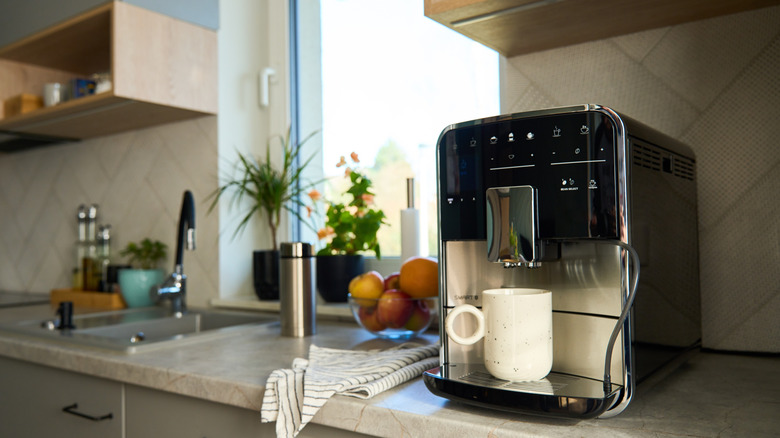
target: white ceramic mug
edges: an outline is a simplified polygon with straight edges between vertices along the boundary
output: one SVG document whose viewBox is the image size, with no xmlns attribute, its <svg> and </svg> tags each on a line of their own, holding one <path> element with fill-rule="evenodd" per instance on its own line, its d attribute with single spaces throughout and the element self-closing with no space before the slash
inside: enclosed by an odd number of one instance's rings
<svg viewBox="0 0 780 438">
<path fill-rule="evenodd" d="M 44 99 L 44 105 L 47 107 L 56 105 L 61 102 L 63 97 L 62 92 L 62 88 L 60 83 L 46 83 L 44 86 L 44 91 L 43 95 Z"/>
<path fill-rule="evenodd" d="M 450 338 L 459 344 L 472 345 L 484 337 L 484 363 L 489 373 L 500 379 L 518 381 L 540 380 L 549 374 L 552 366 L 553 353 L 552 336 L 552 309 L 551 294 L 550 290 L 518 288 L 501 288 L 482 291 L 482 311 L 469 304 L 458 305 L 446 316 L 445 329 Z M 453 328 L 454 321 L 461 313 L 469 313 L 475 316 L 477 321 L 475 333 L 465 337 L 458 335 Z"/>
</svg>

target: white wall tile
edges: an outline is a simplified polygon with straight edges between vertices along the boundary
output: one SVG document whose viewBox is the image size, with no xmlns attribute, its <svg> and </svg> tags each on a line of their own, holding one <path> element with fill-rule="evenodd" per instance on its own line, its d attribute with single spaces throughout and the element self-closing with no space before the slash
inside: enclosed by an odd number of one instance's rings
<svg viewBox="0 0 780 438">
<path fill-rule="evenodd" d="M 619 46 L 623 52 L 637 62 L 642 62 L 659 41 L 669 32 L 669 27 L 662 28 L 616 37 L 610 41 Z"/>
<path fill-rule="evenodd" d="M 531 82 L 516 68 L 510 63 L 502 55 L 499 59 L 499 67 L 501 72 L 500 79 L 500 87 L 502 98 L 500 99 L 501 111 L 504 114 L 513 112 L 511 109 L 517 106 L 517 99 L 531 86 Z M 508 96 L 505 100 L 503 96 Z"/>
<path fill-rule="evenodd" d="M 560 106 L 562 105 L 551 98 L 551 97 L 544 94 L 541 90 L 534 86 L 528 86 L 523 92 L 515 101 L 515 102 L 508 112 L 518 112 L 542 108 L 547 108 L 556 106 Z"/>
<path fill-rule="evenodd" d="M 644 121 L 659 130 L 670 135 L 679 135 L 698 115 L 694 108 L 667 85 L 621 50 L 617 45 L 607 41 L 598 41 L 508 59 L 509 63 L 531 81 L 541 94 L 547 96 L 559 106 L 591 103 L 606 105 Z M 514 96 L 505 96 L 502 92 L 502 100 L 512 100 Z"/>
<path fill-rule="evenodd" d="M 727 350 L 749 350 L 748 345 L 757 345 L 759 337 L 769 347 L 758 351 L 780 351 L 780 337 L 770 335 L 780 330 L 780 312 L 769 319 L 763 310 L 767 304 L 780 298 L 780 251 L 778 247 L 778 231 L 780 227 L 780 202 L 777 189 L 777 182 L 780 178 L 780 162 L 776 161 L 775 166 L 761 177 L 752 188 L 743 191 L 737 202 L 733 203 L 716 224 L 700 228 L 700 250 L 703 256 L 700 265 L 701 286 L 703 293 L 702 301 L 704 340 L 709 347 Z M 762 320 L 765 324 L 762 329 L 751 332 L 744 330 L 744 326 L 756 327 L 756 322 Z M 725 191 L 729 186 L 721 186 Z"/>
<path fill-rule="evenodd" d="M 205 216 L 207 207 L 202 202 L 217 186 L 216 116 L 204 118 L 84 141 L 0 155 L 0 290 L 26 290 L 44 292 L 54 288 L 70 287 L 71 272 L 75 264 L 76 216 L 78 204 L 99 204 L 99 222 L 112 224 L 112 249 L 115 259 L 123 261 L 118 252 L 130 241 L 137 241 L 147 237 L 165 242 L 170 250 L 164 269 L 172 269 L 175 253 L 176 231 L 183 190 L 191 188 L 194 192 L 198 217 Z M 219 272 L 211 267 L 218 266 L 217 238 L 218 214 L 196 222 L 198 235 L 205 251 L 185 254 L 185 272 L 189 277 L 189 303 L 205 306 L 210 298 L 218 296 Z"/>
<path fill-rule="evenodd" d="M 750 60 L 749 65 L 739 77 L 717 97 L 712 106 L 696 121 L 682 139 L 696 149 L 699 166 L 700 223 L 705 227 L 710 226 L 725 214 L 745 193 L 760 178 L 780 161 L 780 83 L 777 79 L 780 71 L 780 35 L 759 56 Z"/>
<path fill-rule="evenodd" d="M 745 13 L 703 20 L 670 29 L 641 63 L 646 69 L 658 77 L 699 110 L 704 110 L 756 56 L 777 34 L 780 21 L 780 11 L 776 8 L 766 8 Z"/>
</svg>

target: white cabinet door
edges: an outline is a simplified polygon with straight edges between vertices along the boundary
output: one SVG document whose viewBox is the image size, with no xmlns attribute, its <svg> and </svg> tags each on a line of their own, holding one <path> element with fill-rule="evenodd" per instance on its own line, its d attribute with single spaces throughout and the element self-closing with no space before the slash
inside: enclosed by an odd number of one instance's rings
<svg viewBox="0 0 780 438">
<path fill-rule="evenodd" d="M 228 437 L 233 438 L 275 436 L 274 425 L 261 423 L 259 412 L 136 386 L 126 384 L 126 438 L 203 438 Z"/>
<path fill-rule="evenodd" d="M 123 387 L 121 383 L 95 378 L 80 374 L 55 369 L 21 361 L 0 357 L 0 434 L 4 437 L 38 437 L 119 438 L 123 436 Z"/>
<path fill-rule="evenodd" d="M 276 437 L 275 423 L 261 423 L 260 412 L 131 385 L 126 385 L 126 438 L 243 438 Z M 297 437 L 302 438 L 336 438 L 367 437 L 365 435 L 315 424 L 308 424 Z"/>
</svg>

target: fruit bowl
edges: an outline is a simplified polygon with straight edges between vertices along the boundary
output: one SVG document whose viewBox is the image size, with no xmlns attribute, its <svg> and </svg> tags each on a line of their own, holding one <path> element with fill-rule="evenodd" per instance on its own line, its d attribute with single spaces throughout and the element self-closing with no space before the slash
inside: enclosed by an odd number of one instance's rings
<svg viewBox="0 0 780 438">
<path fill-rule="evenodd" d="M 348 299 L 353 315 L 359 325 L 374 335 L 381 338 L 402 340 L 412 338 L 427 330 L 433 320 L 437 317 L 438 309 L 438 297 L 420 298 L 412 298 L 402 292 L 394 293 L 386 291 L 379 299 L 363 298 L 356 298 L 349 294 Z"/>
</svg>

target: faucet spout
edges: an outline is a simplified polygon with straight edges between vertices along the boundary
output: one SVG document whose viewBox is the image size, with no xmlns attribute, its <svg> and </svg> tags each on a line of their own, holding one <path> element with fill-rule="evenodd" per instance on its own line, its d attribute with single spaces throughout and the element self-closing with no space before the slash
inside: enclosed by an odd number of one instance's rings
<svg viewBox="0 0 780 438">
<path fill-rule="evenodd" d="M 161 284 L 153 287 L 151 293 L 153 300 L 158 302 L 163 299 L 168 299 L 171 303 L 171 310 L 173 314 L 178 316 L 186 312 L 186 276 L 183 272 L 183 254 L 186 241 L 186 250 L 195 250 L 195 211 L 193 195 L 188 189 L 184 193 L 178 226 L 175 264 L 173 273 Z"/>
</svg>

